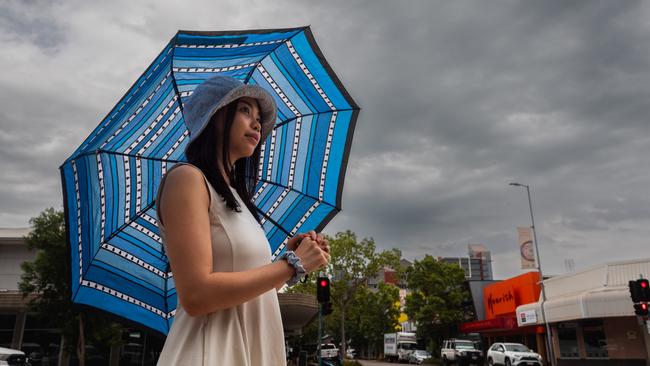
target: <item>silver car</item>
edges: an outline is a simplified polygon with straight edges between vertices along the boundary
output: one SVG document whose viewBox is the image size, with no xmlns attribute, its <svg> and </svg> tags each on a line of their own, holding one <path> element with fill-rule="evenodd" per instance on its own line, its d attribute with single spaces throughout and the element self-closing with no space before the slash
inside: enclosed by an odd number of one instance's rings
<svg viewBox="0 0 650 366">
<path fill-rule="evenodd" d="M 488 351 L 487 356 L 488 365 L 523 366 L 543 366 L 543 360 L 541 356 L 531 350 L 525 345 L 517 343 L 494 343 Z"/>
<path fill-rule="evenodd" d="M 428 352 L 424 350 L 415 350 L 409 357 L 409 364 L 420 364 L 425 360 L 431 358 L 431 354 Z"/>
</svg>

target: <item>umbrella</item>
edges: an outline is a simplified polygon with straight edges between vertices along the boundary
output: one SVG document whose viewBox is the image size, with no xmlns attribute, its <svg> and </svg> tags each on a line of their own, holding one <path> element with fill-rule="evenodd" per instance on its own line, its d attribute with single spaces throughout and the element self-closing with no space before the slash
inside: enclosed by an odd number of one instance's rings
<svg viewBox="0 0 650 366">
<path fill-rule="evenodd" d="M 184 151 L 189 136 L 183 122 L 183 105 L 198 84 L 216 74 L 227 75 L 264 88 L 275 97 L 279 115 L 272 132 L 262 144 L 258 184 L 254 198 L 274 257 L 283 252 L 288 236 L 314 229 L 319 231 L 340 211 L 343 183 L 355 124 L 359 109 L 327 63 L 317 45 L 309 27 L 287 29 L 214 32 L 179 31 L 116 105 L 61 167 L 73 304 L 105 311 L 122 319 L 167 335 L 175 313 L 177 298 L 173 279 L 158 230 L 155 206 L 156 191 L 162 176 L 176 163 L 185 160 Z"/>
</svg>

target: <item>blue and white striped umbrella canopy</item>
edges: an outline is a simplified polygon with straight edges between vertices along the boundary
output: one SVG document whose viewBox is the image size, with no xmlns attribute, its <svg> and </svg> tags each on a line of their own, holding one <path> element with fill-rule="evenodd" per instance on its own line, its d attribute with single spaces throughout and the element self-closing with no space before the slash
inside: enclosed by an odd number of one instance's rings
<svg viewBox="0 0 650 366">
<path fill-rule="evenodd" d="M 177 302 L 174 282 L 158 231 L 155 204 L 156 192 L 161 178 L 175 163 L 185 160 L 184 150 L 188 140 L 188 132 L 183 122 L 183 105 L 197 85 L 216 74 L 228 75 L 265 88 L 274 96 L 278 109 L 278 117 L 273 131 L 263 143 L 255 203 L 263 217 L 262 222 L 274 256 L 282 253 L 289 235 L 314 229 L 319 231 L 340 211 L 343 182 L 356 119 L 359 109 L 328 65 L 316 44 L 309 27 L 289 29 L 217 32 L 179 32 L 98 126 L 61 167 L 68 234 L 73 303 L 100 309 L 165 334 L 172 324 Z"/>
</svg>

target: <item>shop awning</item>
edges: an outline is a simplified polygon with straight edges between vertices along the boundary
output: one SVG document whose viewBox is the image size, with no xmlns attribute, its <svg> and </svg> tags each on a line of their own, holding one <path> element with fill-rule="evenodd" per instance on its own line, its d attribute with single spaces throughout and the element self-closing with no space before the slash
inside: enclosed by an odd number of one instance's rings
<svg viewBox="0 0 650 366">
<path fill-rule="evenodd" d="M 514 316 L 512 317 L 500 317 L 492 319 L 467 322 L 461 324 L 459 330 L 465 333 L 477 332 L 486 331 L 491 331 L 508 330 L 517 328 L 517 322 Z"/>
<path fill-rule="evenodd" d="M 544 309 L 547 317 L 551 323 L 570 320 L 610 317 L 634 316 L 634 310 L 629 291 L 627 287 L 617 286 L 619 287 L 604 287 L 549 299 L 544 303 Z M 516 311 L 517 315 L 516 319 L 519 326 L 525 326 L 545 323 L 541 307 L 541 303 L 537 302 L 519 306 Z"/>
</svg>

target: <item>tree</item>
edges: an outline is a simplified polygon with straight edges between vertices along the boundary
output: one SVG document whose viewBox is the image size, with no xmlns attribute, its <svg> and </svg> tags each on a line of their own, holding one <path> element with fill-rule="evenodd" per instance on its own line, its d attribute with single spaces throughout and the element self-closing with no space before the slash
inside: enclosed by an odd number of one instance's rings
<svg viewBox="0 0 650 366">
<path fill-rule="evenodd" d="M 418 327 L 418 335 L 424 338 L 431 346 L 431 342 L 441 337 L 449 337 L 452 332 L 452 328 L 458 321 L 465 320 L 465 313 L 463 309 L 463 303 L 469 300 L 469 294 L 464 286 L 465 276 L 464 272 L 458 265 L 441 262 L 427 254 L 421 261 L 416 261 L 406 270 L 407 282 L 408 286 L 412 292 L 406 298 L 406 314 L 415 321 Z"/>
<path fill-rule="evenodd" d="M 399 288 L 391 284 L 382 283 L 378 283 L 378 288 L 374 290 L 364 286 L 360 286 L 347 311 L 346 328 L 349 333 L 349 337 L 352 341 L 352 345 L 358 350 L 377 351 L 383 349 L 383 334 L 388 333 L 395 332 L 398 326 L 398 319 L 400 312 L 400 305 Z"/>
<path fill-rule="evenodd" d="M 23 273 L 18 287 L 24 298 L 32 295 L 28 303 L 28 311 L 49 325 L 61 329 L 62 335 L 62 346 L 60 351 L 64 359 L 68 359 L 68 355 L 76 349 L 80 364 L 84 364 L 85 354 L 84 329 L 89 330 L 88 339 L 100 346 L 119 342 L 121 338 L 121 327 L 100 316 L 95 316 L 83 313 L 73 308 L 71 299 L 70 280 L 68 276 L 67 263 L 64 212 L 49 208 L 29 221 L 32 229 L 25 239 L 29 249 L 37 252 L 33 262 L 23 262 L 21 266 Z"/>
<path fill-rule="evenodd" d="M 340 313 L 339 324 L 342 353 L 346 353 L 346 339 L 345 326 L 346 312 L 360 287 L 366 286 L 368 279 L 375 277 L 382 268 L 389 267 L 399 271 L 401 252 L 396 249 L 384 251 L 377 253 L 374 240 L 366 238 L 360 241 L 357 240 L 356 234 L 349 230 L 337 233 L 334 238 L 328 237 L 331 249 L 331 260 L 327 271 L 332 274 L 331 289 L 331 295 L 334 306 Z"/>
</svg>

